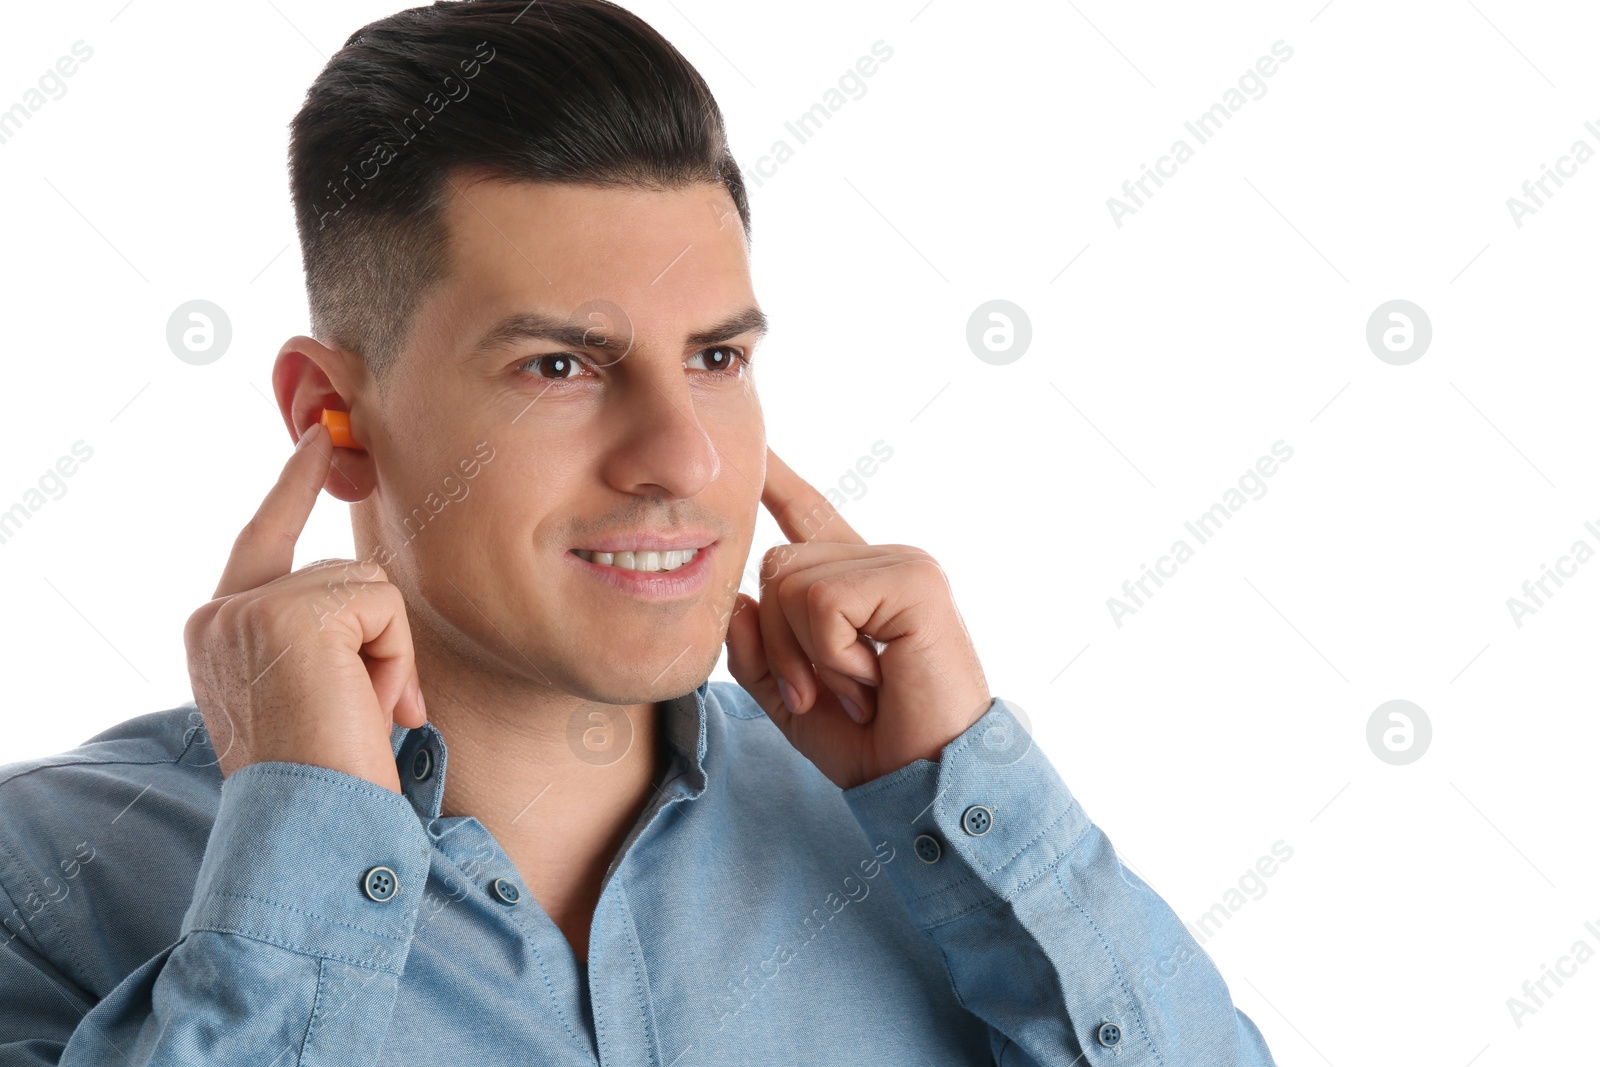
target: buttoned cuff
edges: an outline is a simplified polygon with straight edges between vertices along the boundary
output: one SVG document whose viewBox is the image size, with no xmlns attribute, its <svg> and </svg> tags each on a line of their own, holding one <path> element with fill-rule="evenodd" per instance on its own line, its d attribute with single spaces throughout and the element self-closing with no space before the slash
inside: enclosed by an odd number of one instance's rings
<svg viewBox="0 0 1600 1067">
<path fill-rule="evenodd" d="M 401 974 L 429 870 L 432 844 L 413 807 L 405 796 L 345 772 L 294 762 L 266 761 L 246 765 L 223 779 L 220 803 L 181 932 L 204 930 L 240 935 L 297 952 Z"/>
<path fill-rule="evenodd" d="M 872 844 L 888 841 L 895 851 L 884 867 L 918 928 L 927 930 L 975 910 L 1013 899 L 1025 886 L 1050 873 L 1092 824 L 1038 745 L 1004 701 L 996 697 L 983 716 L 941 750 L 939 762 L 920 758 L 900 769 L 842 792 L 843 798 Z"/>
</svg>

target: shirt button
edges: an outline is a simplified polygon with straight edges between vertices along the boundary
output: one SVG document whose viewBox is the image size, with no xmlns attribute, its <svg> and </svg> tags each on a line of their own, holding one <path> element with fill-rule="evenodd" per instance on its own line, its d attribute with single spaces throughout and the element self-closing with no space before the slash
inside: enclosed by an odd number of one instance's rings
<svg viewBox="0 0 1600 1067">
<path fill-rule="evenodd" d="M 425 745 L 418 748 L 415 753 L 412 764 L 412 772 L 414 780 L 421 781 L 427 779 L 431 773 L 432 767 L 432 757 L 429 748 Z"/>
<path fill-rule="evenodd" d="M 919 834 L 914 841 L 914 852 L 923 862 L 931 864 L 936 862 L 940 859 L 942 850 L 938 840 L 928 834 Z"/>
<path fill-rule="evenodd" d="M 398 890 L 397 876 L 393 870 L 386 866 L 378 866 L 367 870 L 362 881 L 362 888 L 369 898 L 378 902 L 386 902 L 393 898 Z"/>
<path fill-rule="evenodd" d="M 969 835 L 980 836 L 988 832 L 992 825 L 992 813 L 987 807 L 980 805 L 972 805 L 962 814 L 961 825 Z"/>
<path fill-rule="evenodd" d="M 495 878 L 490 887 L 492 892 L 498 900 L 508 905 L 515 905 L 520 899 L 520 891 L 515 883 L 505 878 Z"/>
<path fill-rule="evenodd" d="M 1101 1024 L 1097 1032 L 1097 1039 L 1102 1046 L 1113 1047 L 1119 1043 L 1122 1035 L 1119 1026 L 1112 1022 L 1106 1021 Z"/>
</svg>

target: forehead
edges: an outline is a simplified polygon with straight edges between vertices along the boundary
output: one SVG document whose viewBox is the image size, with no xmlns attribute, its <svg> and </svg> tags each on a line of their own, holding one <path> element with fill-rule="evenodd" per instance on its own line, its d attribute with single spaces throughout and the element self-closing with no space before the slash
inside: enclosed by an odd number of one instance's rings
<svg viewBox="0 0 1600 1067">
<path fill-rule="evenodd" d="M 508 314 L 536 311 L 561 316 L 598 299 L 622 307 L 643 339 L 650 330 L 691 330 L 753 300 L 744 230 L 731 197 L 720 183 L 704 183 L 667 190 L 455 178 L 446 186 L 450 268 L 442 296 L 450 332 L 465 340 L 475 329 Z"/>
</svg>

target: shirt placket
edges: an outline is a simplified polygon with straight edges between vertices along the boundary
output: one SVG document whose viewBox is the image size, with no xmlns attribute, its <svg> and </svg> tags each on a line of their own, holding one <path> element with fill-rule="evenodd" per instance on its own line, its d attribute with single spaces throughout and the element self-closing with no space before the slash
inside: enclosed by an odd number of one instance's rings
<svg viewBox="0 0 1600 1067">
<path fill-rule="evenodd" d="M 456 870 L 470 893 L 482 893 L 503 906 L 507 935 L 521 938 L 544 974 L 529 979 L 554 983 L 558 991 L 555 1008 L 574 1041 L 600 1067 L 662 1063 L 643 955 L 619 870 L 628 854 L 636 847 L 646 847 L 654 822 L 664 808 L 687 795 L 680 756 L 671 752 L 666 771 L 608 867 L 592 921 L 587 967 L 579 963 L 563 933 L 524 885 L 510 857 L 486 827 L 473 816 L 451 819 L 444 833 L 437 832 L 447 754 L 440 735 L 429 724 L 407 735 L 396 754 L 403 788 L 429 829 L 435 848 Z M 577 1004 L 576 1016 L 562 1009 L 561 1004 Z"/>
</svg>

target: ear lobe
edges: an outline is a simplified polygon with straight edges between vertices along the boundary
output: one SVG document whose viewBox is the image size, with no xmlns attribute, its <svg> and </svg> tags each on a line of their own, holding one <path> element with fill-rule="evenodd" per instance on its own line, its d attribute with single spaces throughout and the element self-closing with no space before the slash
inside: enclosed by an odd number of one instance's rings
<svg viewBox="0 0 1600 1067">
<path fill-rule="evenodd" d="M 332 454 L 328 474 L 323 487 L 327 493 L 344 502 L 353 503 L 364 500 L 376 487 L 375 464 L 370 454 L 361 446 L 341 447 L 336 444 L 331 447 Z"/>
</svg>

